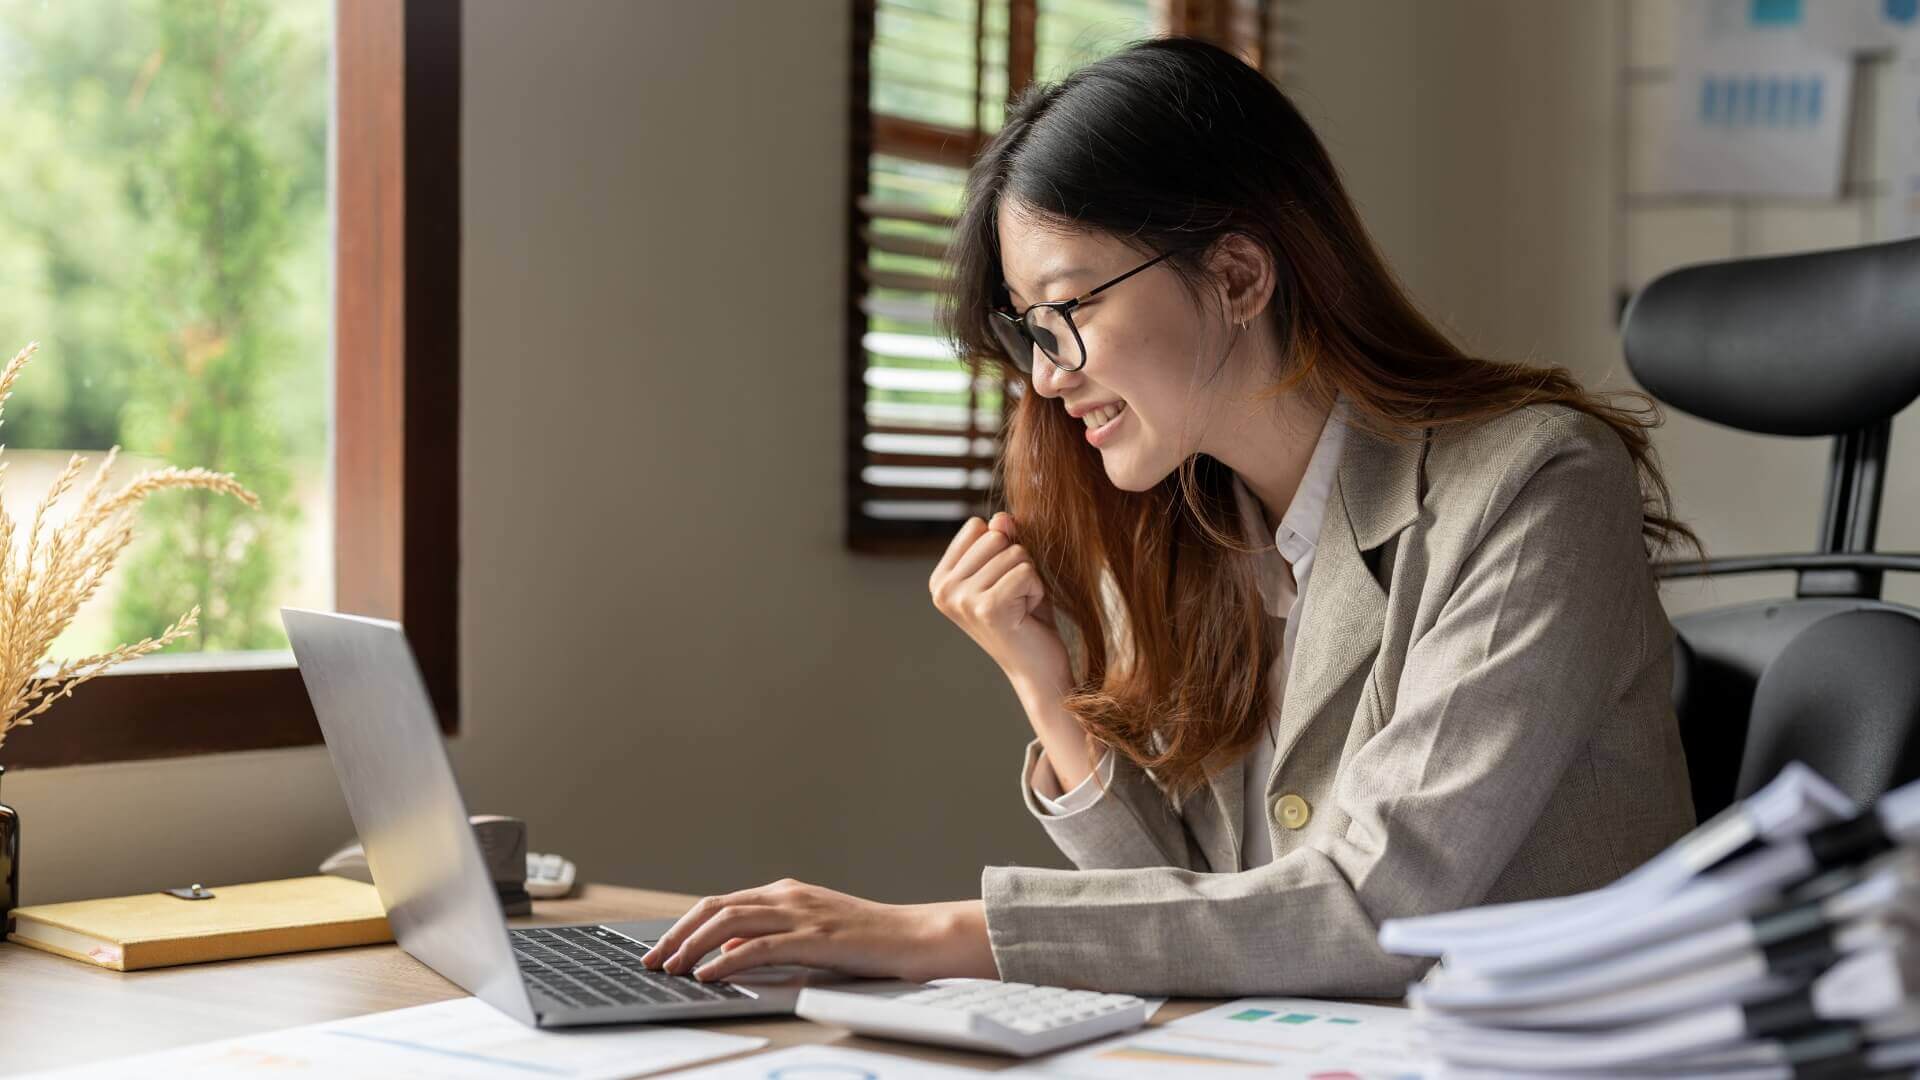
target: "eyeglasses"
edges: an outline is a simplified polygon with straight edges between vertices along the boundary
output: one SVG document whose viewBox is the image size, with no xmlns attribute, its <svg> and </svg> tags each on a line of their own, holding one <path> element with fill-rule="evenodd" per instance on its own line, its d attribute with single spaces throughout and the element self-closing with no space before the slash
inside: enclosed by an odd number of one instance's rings
<svg viewBox="0 0 1920 1080">
<path fill-rule="evenodd" d="M 992 310 L 990 324 L 1012 363 L 1023 373 L 1032 374 L 1032 349 L 1038 347 L 1061 371 L 1078 371 L 1086 362 L 1085 346 L 1071 316 L 1072 311 L 1091 298 L 1168 257 L 1172 252 L 1166 252 L 1074 298 L 1035 303 L 1019 314 L 997 308 Z"/>
</svg>

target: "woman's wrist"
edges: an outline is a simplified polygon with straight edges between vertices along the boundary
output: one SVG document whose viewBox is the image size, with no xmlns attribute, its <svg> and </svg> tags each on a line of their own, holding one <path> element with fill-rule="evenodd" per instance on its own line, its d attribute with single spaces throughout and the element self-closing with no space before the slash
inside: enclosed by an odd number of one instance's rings
<svg viewBox="0 0 1920 1080">
<path fill-rule="evenodd" d="M 1006 671 L 1006 675 L 1023 707 L 1030 713 L 1050 705 L 1057 709 L 1063 701 L 1070 689 L 1068 678 L 1064 675 L 1039 675 L 1025 671 Z"/>
<path fill-rule="evenodd" d="M 1093 748 L 1089 747 L 1084 729 L 1079 722 L 1064 706 L 1065 690 L 1042 689 L 1015 681 L 1016 692 L 1029 718 L 1032 730 L 1041 743 L 1047 759 L 1062 791 L 1072 789 L 1092 772 L 1095 759 Z"/>
<path fill-rule="evenodd" d="M 984 902 L 979 899 L 914 905 L 912 909 L 918 928 L 914 960 L 910 960 L 916 967 L 903 973 L 903 977 L 918 982 L 947 977 L 999 978 L 999 972 L 991 950 L 984 911 Z"/>
<path fill-rule="evenodd" d="M 1076 718 L 1065 709 L 1064 701 L 1068 692 L 1064 685 L 1016 677 L 1012 681 L 1017 698 L 1027 715 L 1035 735 L 1047 743 L 1081 737 L 1083 732 Z"/>
</svg>

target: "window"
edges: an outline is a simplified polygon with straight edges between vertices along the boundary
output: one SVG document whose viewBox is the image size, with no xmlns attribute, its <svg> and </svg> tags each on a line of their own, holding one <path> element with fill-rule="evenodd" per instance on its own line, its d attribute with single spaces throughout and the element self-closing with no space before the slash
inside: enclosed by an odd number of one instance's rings
<svg viewBox="0 0 1920 1080">
<path fill-rule="evenodd" d="M 230 470 L 263 497 L 262 513 L 166 494 L 148 503 L 136 547 L 122 556 L 112 596 L 97 593 L 54 655 L 146 635 L 194 602 L 203 606 L 202 627 L 187 649 L 133 662 L 79 690 L 49 721 L 15 733 L 4 748 L 8 767 L 50 766 L 318 743 L 319 733 L 279 624 L 283 603 L 404 619 L 447 732 L 456 729 L 458 151 L 460 14 L 459 0 L 194 0 L 61 4 L 0 0 L 0 94 L 13 136 L 0 188 L 0 342 L 41 338 L 44 350 L 5 413 L 12 465 L 5 498 L 34 499 L 20 461 L 123 444 L 131 473 L 162 462 Z"/>
<path fill-rule="evenodd" d="M 7 252 L 0 312 L 0 352 L 39 337 L 44 348 L 6 408 L 6 506 L 16 519 L 29 514 L 75 450 L 97 461 L 112 444 L 124 447 L 114 484 L 163 465 L 202 465 L 234 473 L 263 499 L 258 511 L 203 493 L 153 499 L 143 508 L 136 542 L 54 646 L 56 656 L 104 652 L 120 642 L 157 634 L 190 605 L 202 608 L 202 624 L 169 651 L 284 650 L 278 603 L 325 606 L 332 600 L 326 443 L 329 224 L 326 169 L 330 0 L 56 5 L 0 0 L 0 113 L 8 117 L 10 169 L 0 172 L 0 250 Z"/>
<path fill-rule="evenodd" d="M 847 539 L 854 551 L 916 553 L 941 551 L 961 520 L 987 509 L 1000 432 L 1020 386 L 973 378 L 943 342 L 935 322 L 947 240 L 970 162 L 1001 125 L 1007 101 L 1036 78 L 1052 80 L 1137 38 L 1181 32 L 1219 41 L 1259 65 L 1268 34 L 1266 4 L 1259 0 L 854 0 L 848 363 Z"/>
</svg>

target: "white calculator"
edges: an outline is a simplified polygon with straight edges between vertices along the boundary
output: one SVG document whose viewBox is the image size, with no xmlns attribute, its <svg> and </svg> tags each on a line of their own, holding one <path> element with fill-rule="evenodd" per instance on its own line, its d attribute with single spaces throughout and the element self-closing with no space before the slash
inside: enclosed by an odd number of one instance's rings
<svg viewBox="0 0 1920 1080">
<path fill-rule="evenodd" d="M 939 985 L 903 984 L 896 990 L 845 991 L 810 986 L 801 990 L 795 1012 L 803 1018 L 844 1027 L 857 1033 L 1027 1057 L 1139 1027 L 1146 1022 L 1146 1002 L 1137 996 L 988 980 L 956 980 Z"/>
</svg>

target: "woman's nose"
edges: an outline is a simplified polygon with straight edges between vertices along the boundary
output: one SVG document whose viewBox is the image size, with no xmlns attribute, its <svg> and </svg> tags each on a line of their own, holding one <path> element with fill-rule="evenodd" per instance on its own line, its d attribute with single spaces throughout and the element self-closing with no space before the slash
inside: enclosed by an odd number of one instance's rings
<svg viewBox="0 0 1920 1080">
<path fill-rule="evenodd" d="M 1077 373 L 1066 373 L 1040 350 L 1035 348 L 1033 359 L 1034 365 L 1032 378 L 1036 392 L 1045 397 L 1052 398 L 1060 397 L 1064 389 L 1072 386 L 1079 377 Z"/>
</svg>

